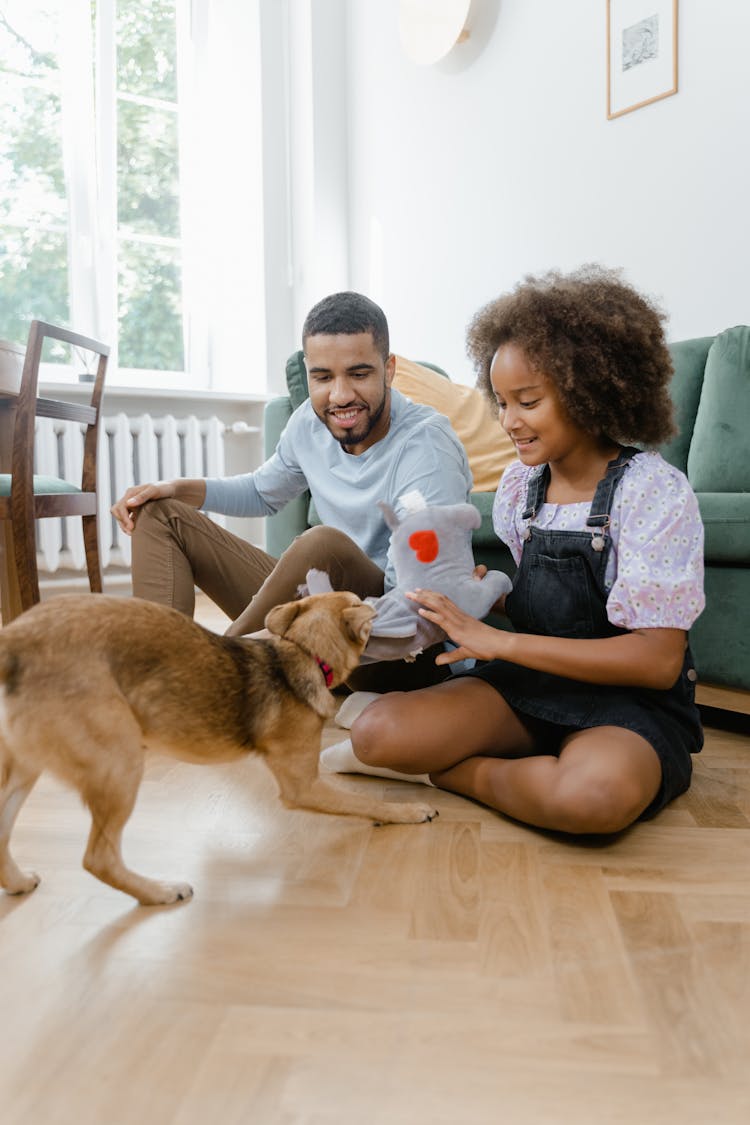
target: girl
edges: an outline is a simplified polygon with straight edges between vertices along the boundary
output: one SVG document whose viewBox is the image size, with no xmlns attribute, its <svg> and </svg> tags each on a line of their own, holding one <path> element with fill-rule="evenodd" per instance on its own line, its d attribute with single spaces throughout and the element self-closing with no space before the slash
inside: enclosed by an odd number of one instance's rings
<svg viewBox="0 0 750 1125">
<path fill-rule="evenodd" d="M 519 459 L 505 471 L 493 509 L 495 531 L 509 546 L 519 567 L 503 608 L 516 631 L 496 630 L 461 613 L 447 597 L 423 589 L 412 592 L 422 614 L 442 626 L 458 648 L 437 658 L 443 664 L 475 658 L 475 668 L 422 691 L 389 694 L 369 704 L 351 726 L 354 762 L 344 768 L 397 770 L 406 775 L 428 773 L 432 784 L 474 799 L 530 825 L 573 833 L 612 833 L 656 812 L 690 785 L 691 758 L 703 745 L 687 631 L 703 609 L 703 532 L 695 497 L 684 475 L 655 452 L 636 449 L 665 441 L 675 432 L 668 386 L 673 369 L 662 330 L 662 314 L 615 273 L 591 266 L 569 276 L 553 273 L 527 281 L 481 310 L 470 326 L 467 345 L 483 390 L 496 402 L 502 425 L 514 442 Z"/>
</svg>

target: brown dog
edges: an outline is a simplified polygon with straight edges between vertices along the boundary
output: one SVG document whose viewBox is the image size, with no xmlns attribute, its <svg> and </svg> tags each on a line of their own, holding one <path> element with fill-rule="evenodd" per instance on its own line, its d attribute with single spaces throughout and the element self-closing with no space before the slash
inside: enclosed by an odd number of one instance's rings
<svg viewBox="0 0 750 1125">
<path fill-rule="evenodd" d="M 92 825 L 83 863 L 89 872 L 147 905 L 173 902 L 193 895 L 190 885 L 161 883 L 141 876 L 126 868 L 121 855 L 121 834 L 134 806 L 144 767 L 144 750 L 155 749 L 198 764 L 232 760 L 250 752 L 260 752 L 276 778 L 284 804 L 330 813 L 359 815 L 383 823 L 429 822 L 436 812 L 424 803 L 395 804 L 338 789 L 317 776 L 322 727 L 336 708 L 329 690 L 342 682 L 356 665 L 368 639 L 374 611 L 349 592 L 312 596 L 274 608 L 266 619 L 271 639 L 229 638 L 211 633 L 174 610 L 137 599 L 119 599 L 96 594 L 68 596 L 34 607 L 0 632 L 0 884 L 10 893 L 30 892 L 39 884 L 38 875 L 21 873 L 9 852 L 9 840 L 17 812 L 45 767 L 78 790 L 92 813 Z"/>
</svg>

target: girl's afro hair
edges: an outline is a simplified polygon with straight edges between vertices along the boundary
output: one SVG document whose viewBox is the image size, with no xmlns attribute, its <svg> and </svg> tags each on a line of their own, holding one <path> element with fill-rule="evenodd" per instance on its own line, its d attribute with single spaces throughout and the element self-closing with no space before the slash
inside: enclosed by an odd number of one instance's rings
<svg viewBox="0 0 750 1125">
<path fill-rule="evenodd" d="M 564 407 L 578 425 L 599 437 L 626 444 L 632 441 L 647 446 L 664 442 L 676 432 L 669 386 L 674 369 L 663 331 L 664 313 L 622 279 L 620 272 L 588 264 L 569 274 L 553 271 L 540 276 L 527 276 L 513 291 L 484 306 L 473 318 L 467 333 L 467 351 L 475 367 L 478 385 L 494 405 L 494 394 L 490 380 L 490 365 L 497 349 L 508 342 L 519 346 L 534 369 L 554 381 Z"/>
</svg>

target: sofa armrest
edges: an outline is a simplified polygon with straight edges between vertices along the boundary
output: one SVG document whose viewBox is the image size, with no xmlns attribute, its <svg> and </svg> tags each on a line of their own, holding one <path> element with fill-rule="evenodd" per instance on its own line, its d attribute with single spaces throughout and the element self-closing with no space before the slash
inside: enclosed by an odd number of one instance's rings
<svg viewBox="0 0 750 1125">
<path fill-rule="evenodd" d="M 310 499 L 309 492 L 305 493 L 291 501 L 278 513 L 265 519 L 266 549 L 271 556 L 278 558 L 298 535 L 308 528 L 307 518 Z M 280 436 L 292 413 L 291 401 L 286 395 L 269 400 L 264 409 L 264 455 L 266 459 L 271 456 L 276 448 Z"/>
</svg>

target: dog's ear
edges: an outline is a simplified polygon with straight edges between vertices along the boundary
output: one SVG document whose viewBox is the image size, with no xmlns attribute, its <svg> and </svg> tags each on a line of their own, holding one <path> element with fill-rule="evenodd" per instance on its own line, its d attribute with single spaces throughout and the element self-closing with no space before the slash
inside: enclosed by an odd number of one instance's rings
<svg viewBox="0 0 750 1125">
<path fill-rule="evenodd" d="M 279 605 L 270 610 L 265 619 L 265 626 L 272 634 L 282 637 L 284 636 L 299 613 L 301 602 L 291 602 Z"/>
<path fill-rule="evenodd" d="M 370 635 L 373 620 L 375 616 L 375 611 L 371 606 L 363 604 L 345 609 L 342 613 L 342 618 L 348 635 L 356 642 L 365 645 Z"/>
</svg>

